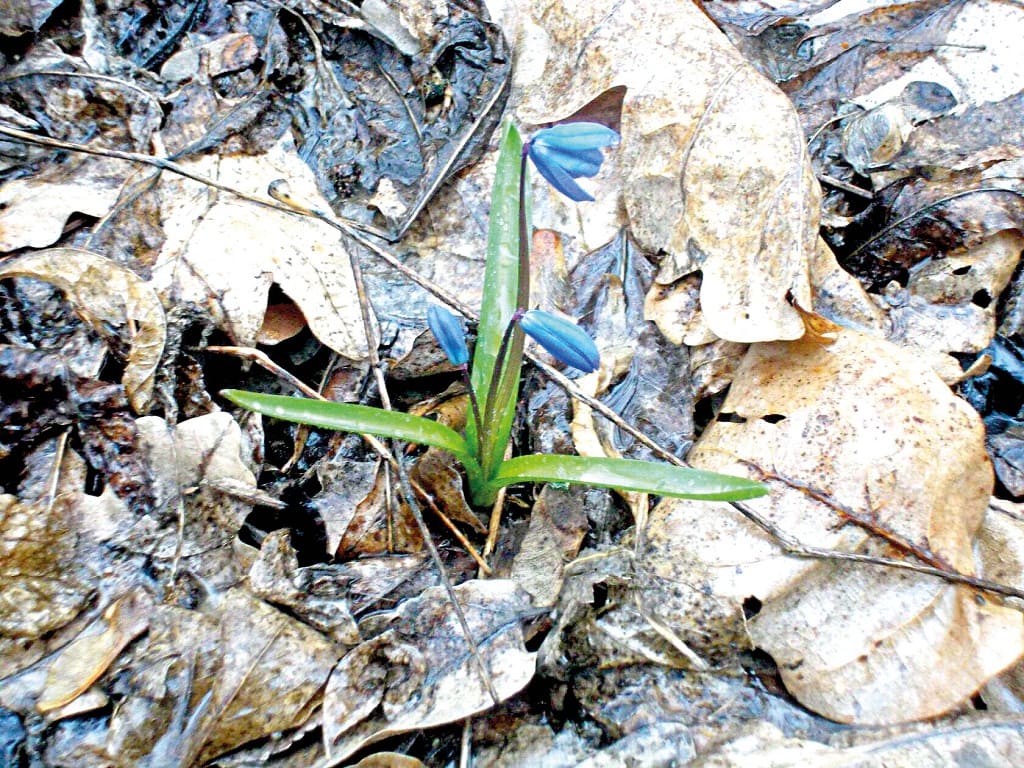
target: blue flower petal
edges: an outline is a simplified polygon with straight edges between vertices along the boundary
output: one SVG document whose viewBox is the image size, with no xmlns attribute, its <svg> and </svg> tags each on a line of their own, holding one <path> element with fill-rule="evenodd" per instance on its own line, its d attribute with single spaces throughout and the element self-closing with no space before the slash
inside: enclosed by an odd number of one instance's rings
<svg viewBox="0 0 1024 768">
<path fill-rule="evenodd" d="M 531 139 L 567 151 L 577 151 L 591 149 L 597 149 L 617 145 L 620 139 L 619 134 L 613 130 L 599 123 L 585 122 L 574 122 L 560 124 L 550 128 L 537 131 Z"/>
<path fill-rule="evenodd" d="M 469 362 L 469 354 L 465 337 L 465 332 L 462 319 L 445 308 L 438 305 L 430 305 L 427 311 L 427 319 L 429 327 L 452 365 L 460 366 Z"/>
<path fill-rule="evenodd" d="M 598 173 L 603 159 L 600 149 L 619 142 L 618 134 L 605 126 L 597 123 L 579 122 L 562 124 L 536 132 L 527 144 L 527 153 L 542 176 L 558 191 L 576 202 L 589 201 L 594 199 L 573 180 L 580 177 L 592 177 Z"/>
<path fill-rule="evenodd" d="M 593 201 L 593 197 L 575 182 L 571 176 L 556 163 L 548 161 L 546 157 L 538 154 L 532 145 L 529 150 L 529 155 L 538 171 L 552 187 L 565 196 L 576 202 Z"/>
<path fill-rule="evenodd" d="M 523 331 L 536 341 L 550 354 L 561 362 L 588 373 L 598 370 L 600 364 L 600 354 L 594 342 L 584 330 L 571 321 L 553 314 L 539 310 L 530 310 L 524 314 L 520 321 Z"/>
<path fill-rule="evenodd" d="M 603 156 L 598 149 L 583 150 L 570 152 L 543 144 L 532 144 L 531 149 L 532 157 L 536 163 L 536 157 L 540 156 L 549 164 L 557 165 L 574 178 L 583 177 L 591 177 L 597 174 L 603 161 Z"/>
</svg>

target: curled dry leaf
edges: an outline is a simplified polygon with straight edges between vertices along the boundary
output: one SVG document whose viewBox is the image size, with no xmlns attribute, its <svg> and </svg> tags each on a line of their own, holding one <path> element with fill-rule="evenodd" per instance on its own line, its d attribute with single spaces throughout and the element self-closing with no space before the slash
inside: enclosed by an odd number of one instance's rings
<svg viewBox="0 0 1024 768">
<path fill-rule="evenodd" d="M 611 88 L 626 86 L 621 123 L 623 141 L 616 153 L 624 172 L 624 202 L 633 233 L 646 251 L 667 253 L 658 281 L 669 282 L 698 269 L 704 272 L 700 298 L 710 327 L 722 338 L 738 342 L 799 338 L 804 326 L 786 296 L 809 310 L 812 301 L 807 267 L 816 250 L 820 192 L 812 173 L 800 124 L 786 96 L 749 66 L 697 6 L 681 0 L 666 2 L 548 0 L 514 5 L 523 27 L 518 43 L 521 81 L 527 84 L 517 114 L 536 124 L 566 117 Z"/>
<path fill-rule="evenodd" d="M 354 649 L 342 659 L 332 673 L 323 698 L 323 731 L 330 765 L 336 765 L 366 745 L 395 734 L 457 721 L 488 709 L 493 705 L 444 589 L 438 587 L 425 590 L 420 597 L 405 602 L 390 616 L 390 628 Z M 528 596 L 511 580 L 469 581 L 454 588 L 499 698 L 503 700 L 520 691 L 534 675 L 534 655 L 524 650 L 520 616 L 530 608 Z"/>
<path fill-rule="evenodd" d="M 252 347 L 262 326 L 271 284 L 276 282 L 300 309 L 315 337 L 348 359 L 361 359 L 367 352 L 355 285 L 345 247 L 334 228 L 310 218 L 261 207 L 179 177 L 166 177 L 160 184 L 165 240 L 153 271 L 153 284 L 162 295 L 208 308 L 215 322 L 239 344 Z M 255 156 L 205 157 L 184 163 L 189 170 L 246 193 L 265 199 L 270 182 L 287 179 L 290 196 L 311 208 L 330 209 L 318 190 L 311 171 L 298 156 L 289 137 L 285 137 L 266 154 Z"/>
<path fill-rule="evenodd" d="M 47 282 L 63 291 L 80 316 L 110 343 L 110 350 L 127 361 L 122 379 L 130 404 L 137 413 L 145 413 L 152 398 L 156 370 L 163 352 L 166 336 L 166 322 L 160 300 L 153 288 L 134 273 L 97 253 L 71 248 L 56 248 L 20 256 L 5 262 L 0 268 L 0 278 L 28 277 Z"/>
<path fill-rule="evenodd" d="M 675 583 L 704 584 L 716 595 L 739 602 L 752 595 L 765 605 L 749 628 L 756 643 L 774 656 L 787 687 L 802 703 L 834 720 L 863 723 L 888 723 L 932 717 L 953 708 L 1024 652 L 1021 614 L 940 580 L 843 562 L 808 561 L 785 557 L 769 537 L 728 506 L 665 501 L 652 512 L 644 563 L 656 574 Z M 718 421 L 707 430 L 690 457 L 696 467 L 734 473 L 755 473 L 754 466 L 816 488 L 887 536 L 964 573 L 975 572 L 974 540 L 991 491 L 992 470 L 984 451 L 983 430 L 975 413 L 948 390 L 917 356 L 869 336 L 843 330 L 833 345 L 782 343 L 753 346 L 742 363 Z M 805 544 L 844 551 L 899 552 L 847 520 L 836 508 L 784 484 L 775 483 L 770 497 L 747 503 Z M 687 617 L 676 613 L 672 621 L 685 629 Z"/>
</svg>

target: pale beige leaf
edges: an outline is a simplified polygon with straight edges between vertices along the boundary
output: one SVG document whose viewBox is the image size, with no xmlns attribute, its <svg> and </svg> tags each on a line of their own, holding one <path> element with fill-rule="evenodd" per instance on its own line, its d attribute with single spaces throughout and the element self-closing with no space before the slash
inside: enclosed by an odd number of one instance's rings
<svg viewBox="0 0 1024 768">
<path fill-rule="evenodd" d="M 439 587 L 425 590 L 420 597 L 404 602 L 387 620 L 390 628 L 348 653 L 333 670 L 324 695 L 323 732 L 331 766 L 339 763 L 367 745 L 393 734 L 455 722 L 488 709 L 494 705 L 481 679 L 445 590 Z M 469 581 L 454 588 L 499 697 L 503 700 L 520 691 L 534 675 L 534 654 L 525 651 L 519 616 L 529 608 L 529 597 L 510 580 Z"/>
<path fill-rule="evenodd" d="M 509 3 L 506 18 L 518 17 L 517 53 L 520 63 L 518 116 L 534 124 L 565 118 L 613 87 L 626 87 L 621 120 L 622 143 L 615 153 L 624 176 L 623 200 L 633 234 L 647 251 L 667 253 L 658 279 L 665 284 L 700 268 L 705 273 L 700 297 L 709 327 L 721 338 L 739 342 L 799 338 L 804 326 L 786 296 L 808 309 L 812 303 L 807 267 L 816 252 L 820 193 L 809 163 L 803 133 L 789 100 L 747 63 L 696 5 L 684 0 L 644 3 L 637 0 L 545 0 L 541 2 Z"/>
<path fill-rule="evenodd" d="M 28 277 L 47 282 L 62 290 L 80 316 L 100 334 L 107 336 L 115 329 L 127 348 L 127 362 L 122 379 L 130 403 L 137 413 L 145 413 L 152 398 L 156 370 L 162 356 L 166 338 L 166 322 L 162 305 L 152 286 L 130 270 L 97 253 L 71 248 L 57 248 L 27 254 L 4 262 L 0 269 L 0 278 L 15 277 Z"/>
<path fill-rule="evenodd" d="M 869 724 L 928 718 L 953 708 L 1024 652 L 1021 615 L 938 580 L 864 566 L 787 558 L 769 537 L 728 506 L 670 500 L 652 511 L 645 562 L 655 574 L 674 583 L 707 583 L 712 593 L 737 604 L 751 595 L 765 604 L 749 628 L 756 643 L 775 657 L 788 689 L 804 704 L 833 719 Z M 919 357 L 871 336 L 843 330 L 831 346 L 797 342 L 754 345 L 741 364 L 719 420 L 707 430 L 690 457 L 697 467 L 756 475 L 747 462 L 821 490 L 860 517 L 966 573 L 975 572 L 974 540 L 988 501 L 993 478 L 977 413 L 950 392 Z M 805 544 L 845 551 L 865 551 L 869 533 L 842 520 L 836 510 L 794 488 L 775 482 L 771 496 L 747 503 Z M 676 610 L 673 620 L 685 629 L 687 616 Z"/>
<path fill-rule="evenodd" d="M 148 617 L 153 607 L 152 597 L 140 589 L 121 597 L 110 605 L 99 620 L 60 652 L 48 670 L 45 688 L 36 705 L 38 712 L 45 713 L 65 706 L 89 688 L 105 671 L 123 649 L 136 637 L 148 628 Z"/>
<path fill-rule="evenodd" d="M 268 209 L 179 177 L 164 179 L 161 186 L 162 208 L 166 238 L 152 280 L 162 294 L 179 302 L 194 302 L 209 309 L 216 323 L 240 345 L 253 346 L 263 322 L 270 285 L 276 282 L 300 309 L 314 335 L 330 348 L 349 359 L 362 359 L 367 351 L 355 285 L 346 249 L 337 230 L 308 217 Z M 292 197 L 313 208 L 329 210 L 328 202 L 321 197 L 310 169 L 298 156 L 288 135 L 267 154 L 256 156 L 205 157 L 184 164 L 191 170 L 246 193 L 266 199 L 268 186 L 276 180 L 286 179 Z"/>
<path fill-rule="evenodd" d="M 17 250 L 23 248 L 45 248 L 60 239 L 65 225 L 72 214 L 79 213 L 99 218 L 105 216 L 117 201 L 123 184 L 132 169 L 128 162 L 77 156 L 65 164 L 53 166 L 38 174 L 10 181 L 0 186 L 0 252 Z"/>
<path fill-rule="evenodd" d="M 705 753 L 689 764 L 694 768 L 848 768 L 922 768 L 926 766 L 959 767 L 1006 766 L 1023 764 L 1024 758 L 1024 735 L 1016 718 L 971 714 L 950 722 L 904 731 L 896 730 L 879 734 L 870 730 L 850 731 L 845 739 L 839 733 L 830 745 L 808 739 L 788 738 L 776 726 L 764 721 L 752 723 L 735 737 Z"/>
</svg>

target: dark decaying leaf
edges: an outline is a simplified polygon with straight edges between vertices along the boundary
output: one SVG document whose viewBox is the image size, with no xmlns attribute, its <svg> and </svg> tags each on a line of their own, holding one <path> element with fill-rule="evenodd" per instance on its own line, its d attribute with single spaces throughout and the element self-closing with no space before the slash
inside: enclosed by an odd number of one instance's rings
<svg viewBox="0 0 1024 768">
<path fill-rule="evenodd" d="M 498 120 L 512 63 L 500 30 L 488 22 L 482 5 L 475 0 L 469 3 L 447 3 L 447 13 L 434 32 L 433 47 L 410 58 L 378 39 L 358 30 L 327 26 L 322 33 L 323 69 L 320 79 L 311 79 L 301 96 L 308 118 L 301 120 L 299 151 L 317 174 L 323 192 L 339 214 L 400 234 L 444 179 L 476 158 Z"/>
<path fill-rule="evenodd" d="M 998 478 L 1008 493 L 1014 497 L 1024 496 L 1024 349 L 1016 339 L 997 336 L 981 354 L 989 356 L 991 362 L 986 372 L 966 380 L 961 387 L 962 394 L 983 417 L 986 428 L 986 445 Z"/>
<path fill-rule="evenodd" d="M 0 458 L 4 458 L 14 451 L 34 444 L 64 427 L 74 426 L 88 462 L 130 507 L 140 511 L 150 509 L 153 503 L 150 471 L 140 454 L 135 421 L 130 417 L 127 399 L 121 386 L 88 379 L 70 373 L 60 356 L 0 345 L 0 377 L 5 395 L 0 405 Z"/>
<path fill-rule="evenodd" d="M 910 268 L 927 258 L 978 245 L 984 239 L 1004 230 L 1019 229 L 1024 213 L 1024 192 L 1005 181 L 988 181 L 979 173 L 955 174 L 942 182 L 916 179 L 899 188 L 887 189 L 881 203 L 888 222 L 844 259 L 856 274 L 861 265 L 880 262 L 897 267 Z"/>
<path fill-rule="evenodd" d="M 433 588 L 402 604 L 395 612 L 365 622 L 361 628 L 369 634 L 372 627 L 385 630 L 347 654 L 333 671 L 324 694 L 323 717 L 324 739 L 331 765 L 336 765 L 366 745 L 393 734 L 453 722 L 490 708 L 493 704 L 477 670 L 444 589 Z M 528 596 L 509 580 L 469 581 L 454 589 L 499 697 L 504 700 L 522 689 L 534 675 L 534 657 L 524 649 L 520 617 L 529 609 Z"/>
</svg>

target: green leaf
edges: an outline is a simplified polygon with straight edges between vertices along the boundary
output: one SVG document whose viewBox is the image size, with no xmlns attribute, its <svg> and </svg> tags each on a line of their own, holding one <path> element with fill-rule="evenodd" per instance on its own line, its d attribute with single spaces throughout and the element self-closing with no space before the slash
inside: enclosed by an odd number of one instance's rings
<svg viewBox="0 0 1024 768">
<path fill-rule="evenodd" d="M 221 390 L 221 396 L 242 407 L 270 417 L 334 430 L 384 436 L 413 443 L 429 445 L 449 451 L 459 459 L 466 468 L 471 484 L 479 484 L 482 478 L 481 471 L 462 436 L 448 427 L 432 420 L 408 414 L 355 404 L 336 403 L 305 398 L 265 394 L 231 389 Z"/>
<path fill-rule="evenodd" d="M 486 475 L 492 473 L 503 458 L 513 419 L 517 397 L 523 338 L 521 330 L 515 330 L 506 359 L 504 374 L 495 367 L 504 332 L 518 306 L 520 293 L 519 256 L 520 177 L 522 162 L 522 139 L 514 125 L 509 122 L 504 128 L 490 208 L 488 240 L 480 319 L 470 379 L 478 398 L 480 410 L 484 417 L 482 449 L 479 459 Z M 475 425 L 470 421 L 467 431 L 469 445 L 475 449 L 477 442 Z"/>
<path fill-rule="evenodd" d="M 636 460 L 541 454 L 513 458 L 504 462 L 487 485 L 494 490 L 507 485 L 524 482 L 554 482 L 573 483 L 689 499 L 735 501 L 758 497 L 768 493 L 768 486 L 750 479 L 666 464 Z"/>
</svg>

